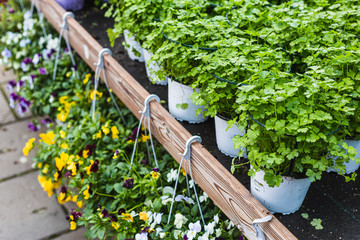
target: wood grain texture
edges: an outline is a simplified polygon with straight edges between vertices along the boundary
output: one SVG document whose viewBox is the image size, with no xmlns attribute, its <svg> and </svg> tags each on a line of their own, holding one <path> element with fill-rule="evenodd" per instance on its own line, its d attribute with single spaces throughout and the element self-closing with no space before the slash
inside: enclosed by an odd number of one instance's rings
<svg viewBox="0 0 360 240">
<path fill-rule="evenodd" d="M 192 169 L 194 179 L 198 184 L 227 216 L 233 223 L 241 229 L 248 239 L 256 239 L 255 233 L 252 224 L 252 219 L 262 218 L 270 214 L 268 210 L 258 201 L 252 196 L 250 192 L 207 151 L 200 143 L 197 142 L 192 145 Z M 192 135 L 158 103 L 153 100 L 150 105 L 151 111 L 151 126 L 153 134 L 162 145 L 178 162 L 181 160 L 178 154 L 184 152 L 186 142 Z M 128 107 L 138 119 L 140 116 L 139 111 L 143 109 L 145 99 L 149 94 L 113 57 L 106 55 L 104 57 L 107 78 L 109 85 L 122 102 Z M 75 19 L 68 18 L 69 30 L 68 37 L 71 45 L 86 63 L 95 71 L 95 62 L 97 62 L 98 54 L 102 47 Z M 62 17 L 65 12 L 54 0 L 40 0 L 38 6 L 52 26 L 59 32 L 62 21 Z M 270 222 L 260 224 L 267 238 L 274 240 L 287 239 L 291 240 L 298 239 L 274 217 Z M 85 58 L 84 45 L 89 49 L 89 58 Z"/>
</svg>

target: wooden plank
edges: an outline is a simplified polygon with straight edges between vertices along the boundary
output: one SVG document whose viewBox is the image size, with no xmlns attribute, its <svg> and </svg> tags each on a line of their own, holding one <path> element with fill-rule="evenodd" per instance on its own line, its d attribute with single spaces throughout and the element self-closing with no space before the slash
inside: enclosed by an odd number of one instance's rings
<svg viewBox="0 0 360 240">
<path fill-rule="evenodd" d="M 194 179 L 199 185 L 219 207 L 236 226 L 250 239 L 256 239 L 255 232 L 252 226 L 253 219 L 262 218 L 271 214 L 263 205 L 252 196 L 250 192 L 207 151 L 201 144 L 196 142 L 192 146 L 192 166 Z M 140 116 L 139 111 L 143 109 L 144 101 L 149 94 L 112 56 L 104 56 L 105 65 L 108 83 L 115 93 L 120 99 L 132 112 L 138 119 Z M 181 160 L 178 153 L 183 153 L 187 139 L 191 138 L 191 134 L 158 103 L 152 100 L 151 105 L 151 126 L 153 134 L 156 138 L 165 148 L 178 162 Z M 97 62 L 98 54 L 102 47 L 75 19 L 68 18 L 70 44 L 86 63 L 95 71 L 95 62 Z M 40 0 L 38 6 L 52 26 L 59 32 L 62 21 L 62 15 L 66 12 L 53 0 Z M 267 238 L 275 240 L 286 239 L 297 239 L 294 235 L 274 217 L 270 222 L 260 224 Z M 88 48 L 89 56 L 87 59 L 83 48 Z"/>
</svg>

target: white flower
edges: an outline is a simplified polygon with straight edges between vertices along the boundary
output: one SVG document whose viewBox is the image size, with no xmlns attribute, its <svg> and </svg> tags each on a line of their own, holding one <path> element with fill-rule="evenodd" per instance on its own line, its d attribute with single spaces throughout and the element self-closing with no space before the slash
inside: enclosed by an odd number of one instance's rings
<svg viewBox="0 0 360 240">
<path fill-rule="evenodd" d="M 234 225 L 231 221 L 227 220 L 225 223 L 227 224 L 227 230 L 230 230 L 233 226 L 234 228 Z"/>
<path fill-rule="evenodd" d="M 59 41 L 59 39 L 57 38 L 53 38 L 55 39 L 49 39 L 47 44 L 47 48 L 48 50 L 53 49 L 57 49 Z"/>
<path fill-rule="evenodd" d="M 194 200 L 188 197 L 182 195 L 178 195 L 175 197 L 175 201 L 178 202 L 182 201 L 183 200 L 190 204 L 194 204 L 195 203 Z"/>
<path fill-rule="evenodd" d="M 41 48 L 46 41 L 44 37 L 42 35 L 39 40 L 39 44 Z"/>
<path fill-rule="evenodd" d="M 34 20 L 30 18 L 31 19 L 26 19 L 23 24 L 23 31 L 26 32 L 32 30 L 34 26 Z"/>
<path fill-rule="evenodd" d="M 199 237 L 198 240 L 209 240 L 209 233 L 206 232 L 204 235 Z"/>
<path fill-rule="evenodd" d="M 207 201 L 208 197 L 208 195 L 204 192 L 203 191 L 203 195 L 199 197 L 199 199 L 200 203 Z"/>
<path fill-rule="evenodd" d="M 174 190 L 171 186 L 167 186 L 162 189 L 164 190 L 162 190 L 164 195 L 168 193 L 172 195 Z"/>
<path fill-rule="evenodd" d="M 163 213 L 154 213 L 154 221 L 155 223 L 160 224 L 161 222 Z"/>
<path fill-rule="evenodd" d="M 155 229 L 156 233 L 156 236 L 160 235 L 158 234 L 160 233 L 164 230 L 161 228 L 157 228 Z"/>
<path fill-rule="evenodd" d="M 175 219 L 174 224 L 176 228 L 180 229 L 182 226 L 182 225 L 186 223 L 188 219 L 186 217 L 179 213 L 175 214 Z"/>
<path fill-rule="evenodd" d="M 176 180 L 177 178 L 177 170 L 173 169 L 171 169 L 169 173 L 167 175 L 167 182 L 171 182 Z"/>
<path fill-rule="evenodd" d="M 27 20 L 25 19 L 30 19 L 32 15 L 31 10 L 30 12 L 29 10 L 25 12 L 24 15 L 24 19 Z"/>
<path fill-rule="evenodd" d="M 217 213 L 214 217 L 214 221 L 217 225 L 219 222 L 219 217 Z"/>
<path fill-rule="evenodd" d="M 164 232 L 160 232 L 159 235 L 162 240 L 164 238 L 166 234 Z"/>
<path fill-rule="evenodd" d="M 192 188 L 193 188 L 194 184 L 194 182 L 195 181 L 191 180 L 189 182 L 189 187 Z"/>
<path fill-rule="evenodd" d="M 207 225 L 205 225 L 205 231 L 210 234 L 210 235 L 214 233 L 215 222 L 214 221 L 212 222 Z"/>
<path fill-rule="evenodd" d="M 191 239 L 195 238 L 196 234 L 200 232 L 201 232 L 201 226 L 200 221 L 195 222 L 197 223 L 190 223 L 189 226 L 189 230 L 187 234 L 188 240 L 193 240 Z"/>
<path fill-rule="evenodd" d="M 178 240 L 179 236 L 181 236 L 182 232 L 179 230 L 174 230 L 174 236 L 176 240 L 177 238 Z"/>
<path fill-rule="evenodd" d="M 168 197 L 170 196 L 165 195 L 161 197 L 162 200 L 162 204 L 165 205 L 169 202 L 172 202 L 172 198 Z"/>
<path fill-rule="evenodd" d="M 40 59 L 39 55 L 37 54 L 36 53 L 33 57 L 32 61 L 35 66 L 39 63 Z"/>
<path fill-rule="evenodd" d="M 19 44 L 19 46 L 23 48 L 27 45 L 31 43 L 31 40 L 29 39 L 22 39 Z"/>
<path fill-rule="evenodd" d="M 148 233 L 146 232 L 144 233 L 137 233 L 135 236 L 136 240 L 148 240 Z"/>
<path fill-rule="evenodd" d="M 220 237 L 222 232 L 220 228 L 216 229 L 216 237 Z"/>
</svg>

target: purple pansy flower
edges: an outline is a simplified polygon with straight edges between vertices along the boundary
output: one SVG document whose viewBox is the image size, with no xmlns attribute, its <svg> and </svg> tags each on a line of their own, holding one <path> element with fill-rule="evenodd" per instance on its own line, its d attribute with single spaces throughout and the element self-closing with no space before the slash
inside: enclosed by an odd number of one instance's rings
<svg viewBox="0 0 360 240">
<path fill-rule="evenodd" d="M 67 178 L 71 177 L 72 175 L 72 173 L 70 172 L 66 172 L 64 176 Z"/>
<path fill-rule="evenodd" d="M 90 172 L 92 172 L 96 173 L 99 169 L 99 160 L 95 160 L 93 164 L 91 165 Z"/>
<path fill-rule="evenodd" d="M 113 215 L 109 215 L 109 219 L 113 222 L 117 222 L 118 220 L 118 219 L 115 215 L 111 214 Z"/>
<path fill-rule="evenodd" d="M 35 124 L 33 124 L 35 123 L 31 121 L 30 123 L 29 121 L 28 127 L 30 130 L 35 132 L 39 130 L 39 127 Z"/>
<path fill-rule="evenodd" d="M 149 163 L 147 159 L 143 158 L 140 163 L 145 166 L 146 165 Z"/>
<path fill-rule="evenodd" d="M 8 13 L 12 14 L 13 13 L 16 11 L 12 8 L 9 8 Z"/>
<path fill-rule="evenodd" d="M 40 67 L 39 69 L 39 73 L 42 75 L 45 75 L 47 72 L 45 68 Z"/>
<path fill-rule="evenodd" d="M 124 208 L 120 208 L 118 211 L 118 215 L 121 215 L 122 213 L 126 213 L 126 210 Z"/>
<path fill-rule="evenodd" d="M 159 168 L 153 168 L 154 173 L 155 172 L 159 172 Z"/>
<path fill-rule="evenodd" d="M 132 130 L 132 134 L 128 137 L 127 136 L 126 141 L 130 140 L 135 141 L 138 128 L 137 127 Z"/>
<path fill-rule="evenodd" d="M 133 178 L 129 178 L 125 180 L 122 186 L 127 189 L 131 189 L 132 188 L 134 183 L 134 179 Z"/>
<path fill-rule="evenodd" d="M 13 93 L 10 94 L 10 107 L 14 109 L 15 107 L 16 100 L 17 102 L 20 98 L 17 94 L 13 92 Z"/>
<path fill-rule="evenodd" d="M 101 212 L 101 214 L 102 214 L 104 218 L 108 217 L 109 214 L 108 209 L 107 211 L 104 207 Z"/>
<path fill-rule="evenodd" d="M 16 85 L 17 88 L 17 92 L 19 92 L 21 87 L 24 85 L 24 81 L 23 80 L 19 80 Z"/>
<path fill-rule="evenodd" d="M 12 93 L 14 92 L 14 88 L 16 85 L 16 84 L 15 80 L 10 80 L 8 83 L 7 87 L 11 94 Z"/>
<path fill-rule="evenodd" d="M 189 240 L 188 239 L 187 235 L 184 235 L 183 239 L 185 240 Z"/>
</svg>

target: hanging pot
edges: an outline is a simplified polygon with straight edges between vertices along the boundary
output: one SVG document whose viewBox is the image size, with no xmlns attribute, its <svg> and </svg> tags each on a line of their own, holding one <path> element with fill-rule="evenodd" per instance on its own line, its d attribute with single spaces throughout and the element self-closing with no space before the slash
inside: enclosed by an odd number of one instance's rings
<svg viewBox="0 0 360 240">
<path fill-rule="evenodd" d="M 360 163 L 356 163 L 354 160 L 350 160 L 348 163 L 344 162 L 344 164 L 346 168 L 346 174 L 350 174 L 354 172 L 359 169 Z M 356 158 L 360 158 L 360 140 L 352 140 L 344 139 L 344 141 L 346 144 L 355 148 L 357 153 L 355 157 Z M 333 168 L 331 168 L 327 171 L 330 172 L 338 172 Z"/>
<path fill-rule="evenodd" d="M 191 102 L 190 96 L 193 92 L 192 88 L 179 82 L 175 81 L 168 77 L 168 101 L 169 111 L 173 117 L 180 121 L 186 121 L 190 123 L 200 123 L 205 121 L 208 119 L 203 117 L 203 106 L 198 106 Z M 202 109 L 200 114 L 196 115 L 197 108 Z M 196 91 L 200 91 L 197 88 Z"/>
<path fill-rule="evenodd" d="M 156 84 L 161 85 L 167 85 L 167 79 L 160 79 L 156 74 L 156 72 L 160 70 L 160 66 L 155 62 L 150 60 L 153 54 L 151 53 L 147 50 L 143 48 L 143 53 L 147 75 L 150 81 Z"/>
<path fill-rule="evenodd" d="M 56 2 L 60 5 L 66 10 L 77 11 L 81 10 L 84 6 L 84 4 L 85 0 L 56 0 Z"/>
<path fill-rule="evenodd" d="M 263 179 L 265 174 L 262 170 L 256 173 L 254 178 L 251 178 L 251 192 L 253 196 L 257 199 L 272 213 L 281 213 L 285 215 L 293 213 L 297 211 L 301 206 L 304 200 L 309 188 L 311 183 L 308 178 L 297 179 L 290 177 L 283 177 L 283 181 L 279 187 L 269 187 L 267 183 Z"/>
<path fill-rule="evenodd" d="M 227 121 L 230 120 L 225 117 L 218 114 L 215 117 L 215 125 L 216 139 L 217 145 L 220 151 L 226 155 L 232 157 L 238 157 L 239 151 L 243 149 L 235 149 L 232 139 L 234 136 L 238 135 L 243 136 L 246 132 L 245 130 L 241 132 L 236 125 L 235 125 L 228 129 L 229 125 L 228 127 Z M 245 153 L 244 151 L 243 157 L 247 158 L 246 149 L 247 148 L 244 148 Z"/>
<path fill-rule="evenodd" d="M 128 30 L 124 30 L 124 36 L 125 42 L 129 45 L 127 48 L 128 55 L 131 60 L 137 60 L 140 62 L 144 62 L 143 50 L 140 43 L 136 41 L 134 36 L 132 34 L 130 37 L 130 33 Z M 140 57 L 136 56 L 135 53 L 136 52 L 140 53 Z"/>
</svg>

